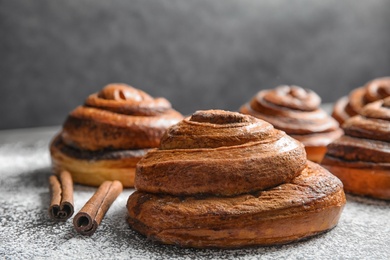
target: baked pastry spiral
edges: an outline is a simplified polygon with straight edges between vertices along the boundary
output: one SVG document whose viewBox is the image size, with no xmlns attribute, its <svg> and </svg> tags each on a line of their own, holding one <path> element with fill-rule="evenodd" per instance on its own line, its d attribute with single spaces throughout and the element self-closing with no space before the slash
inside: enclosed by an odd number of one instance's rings
<svg viewBox="0 0 390 260">
<path fill-rule="evenodd" d="M 184 118 L 180 113 L 171 108 L 171 104 L 165 98 L 154 98 L 142 91 L 124 84 L 109 84 L 98 93 L 94 93 L 87 98 L 84 105 L 78 107 L 71 112 L 64 123 L 61 131 L 51 142 L 50 147 L 53 169 L 57 172 L 63 169 L 69 170 L 75 183 L 97 186 L 107 180 L 120 180 L 125 188 L 134 186 L 135 165 L 148 150 L 158 146 L 161 138 L 167 128 Z"/>
<path fill-rule="evenodd" d="M 342 137 L 336 140 L 328 146 L 326 154 L 322 162 L 323 166 L 341 179 L 347 192 L 383 199 L 390 200 L 390 97 L 368 104 L 358 112 L 361 114 L 350 118 L 342 125 L 345 133 Z"/>
<path fill-rule="evenodd" d="M 345 202 L 342 184 L 337 178 L 317 164 L 307 161 L 305 151 L 302 144 L 266 122 L 248 115 L 220 110 L 208 110 L 197 112 L 168 129 L 161 141 L 159 149 L 150 150 L 137 164 L 135 183 L 136 191 L 130 195 L 127 204 L 129 216 L 128 221 L 131 227 L 151 239 L 167 244 L 173 244 L 185 247 L 207 247 L 226 248 L 287 243 L 320 233 L 333 228 L 337 223 Z"/>
<path fill-rule="evenodd" d="M 315 162 L 320 162 L 326 150 L 327 144 L 341 136 L 342 132 L 337 122 L 324 111 L 320 107 L 321 99 L 316 93 L 311 90 L 302 88 L 297 86 L 285 86 L 279 86 L 274 89 L 260 91 L 247 103 L 240 108 L 240 113 L 248 114 L 264 120 L 270 123 L 276 128 L 285 131 L 287 134 L 303 143 L 307 153 L 307 158 Z"/>
<path fill-rule="evenodd" d="M 367 83 L 362 87 L 357 88 L 350 92 L 350 94 L 339 99 L 335 104 L 333 108 L 332 116 L 341 124 L 345 122 L 349 118 L 358 114 L 361 109 L 367 104 L 390 96 L 390 77 L 384 77 L 375 79 Z"/>
</svg>

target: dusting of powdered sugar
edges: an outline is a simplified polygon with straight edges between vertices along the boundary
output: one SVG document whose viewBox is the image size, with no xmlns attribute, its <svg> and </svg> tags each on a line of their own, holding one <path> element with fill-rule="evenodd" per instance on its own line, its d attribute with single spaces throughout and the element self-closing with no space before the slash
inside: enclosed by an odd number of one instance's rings
<svg viewBox="0 0 390 260">
<path fill-rule="evenodd" d="M 0 145 L 0 258 L 11 259 L 40 259 L 44 258 L 63 259 L 261 259 L 328 259 L 332 258 L 345 259 L 390 259 L 390 202 L 380 201 L 352 196 L 347 197 L 348 201 L 341 218 L 338 226 L 329 232 L 310 239 L 287 245 L 268 247 L 259 247 L 233 250 L 191 249 L 185 249 L 174 246 L 161 245 L 147 240 L 146 238 L 130 229 L 126 222 L 126 202 L 133 189 L 125 190 L 113 204 L 94 235 L 90 237 L 81 236 L 74 231 L 71 219 L 64 223 L 57 223 L 48 218 L 47 210 L 49 203 L 48 178 L 50 174 L 50 160 L 48 148 L 48 140 L 27 144 L 20 143 Z M 75 185 L 75 212 L 77 213 L 94 192 L 94 188 Z"/>
</svg>

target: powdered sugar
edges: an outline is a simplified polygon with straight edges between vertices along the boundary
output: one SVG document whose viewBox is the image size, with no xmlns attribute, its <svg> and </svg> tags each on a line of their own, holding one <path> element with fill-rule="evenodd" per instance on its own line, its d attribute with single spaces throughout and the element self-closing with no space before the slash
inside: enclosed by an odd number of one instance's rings
<svg viewBox="0 0 390 260">
<path fill-rule="evenodd" d="M 81 236 L 75 232 L 72 223 L 72 218 L 64 223 L 55 222 L 49 219 L 47 212 L 49 201 L 48 178 L 51 173 L 48 146 L 48 139 L 28 144 L 24 143 L 5 144 L 0 146 L 0 257 L 27 259 L 37 258 L 74 259 L 94 259 L 98 258 L 107 259 L 195 259 L 269 259 L 286 258 L 290 259 L 305 258 L 325 259 L 332 258 L 363 258 L 390 259 L 390 202 L 381 201 L 352 196 L 347 197 L 348 201 L 338 226 L 329 232 L 310 239 L 288 245 L 269 247 L 259 247 L 234 250 L 188 249 L 157 244 L 132 231 L 126 222 L 127 211 L 125 206 L 128 196 L 133 192 L 132 188 L 125 190 L 111 207 L 94 235 L 90 237 Z M 95 188 L 75 185 L 75 213 L 77 213 L 94 192 Z"/>
</svg>

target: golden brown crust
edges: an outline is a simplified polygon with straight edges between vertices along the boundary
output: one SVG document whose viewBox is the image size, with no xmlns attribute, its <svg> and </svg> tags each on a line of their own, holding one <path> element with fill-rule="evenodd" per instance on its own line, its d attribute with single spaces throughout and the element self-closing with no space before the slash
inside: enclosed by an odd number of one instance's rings
<svg viewBox="0 0 390 260">
<path fill-rule="evenodd" d="M 117 180 L 121 181 L 124 187 L 134 187 L 135 169 L 137 163 L 148 150 L 147 149 L 95 152 L 77 150 L 63 143 L 60 136 L 56 136 L 53 140 L 50 146 L 51 159 L 54 172 L 61 172 L 62 170 L 66 170 L 70 172 L 75 183 L 78 183 L 91 186 L 100 186 L 104 181 L 111 180 Z"/>
<path fill-rule="evenodd" d="M 311 147 L 326 147 L 327 144 L 341 136 L 342 132 L 336 120 L 331 117 L 323 110 L 319 107 L 321 100 L 317 94 L 310 90 L 295 86 L 280 86 L 274 89 L 261 91 L 249 102 L 240 108 L 240 113 L 248 114 L 264 120 L 270 123 L 276 128 L 284 131 L 301 142 L 306 146 Z M 312 155 L 308 153 L 308 158 L 318 158 L 318 154 Z"/>
<path fill-rule="evenodd" d="M 137 191 L 129 197 L 127 205 L 129 216 L 128 220 L 132 228 L 144 234 L 149 238 L 167 244 L 173 244 L 188 247 L 211 247 L 228 248 L 258 245 L 270 245 L 287 243 L 323 232 L 334 227 L 337 223 L 345 202 L 345 198 L 341 182 L 327 171 L 316 164 L 309 162 L 307 168 L 297 177 L 290 182 L 255 194 L 248 194 L 231 197 L 189 197 L 183 198 L 167 195 L 146 193 Z"/>
<path fill-rule="evenodd" d="M 349 95 L 341 98 L 336 102 L 333 108 L 332 116 L 341 124 L 342 124 L 349 118 L 359 114 L 361 109 L 366 105 L 373 102 L 390 96 L 390 77 L 384 77 L 380 78 L 377 78 L 368 82 L 362 87 L 357 88 L 351 91 Z"/>
<path fill-rule="evenodd" d="M 98 93 L 90 95 L 83 106 L 79 106 L 69 114 L 58 137 L 54 139 L 51 145 L 51 153 L 54 169 L 68 169 L 72 174 L 74 181 L 83 184 L 97 186 L 106 180 L 120 180 L 126 188 L 134 186 L 135 165 L 148 149 L 157 147 L 163 134 L 168 127 L 182 119 L 182 115 L 171 108 L 170 102 L 163 98 L 153 98 L 144 92 L 124 84 L 109 84 Z"/>
<path fill-rule="evenodd" d="M 314 162 L 318 163 L 321 162 L 326 152 L 326 146 L 305 146 L 305 150 L 307 155 L 307 159 L 313 162 Z"/>
<path fill-rule="evenodd" d="M 325 167 L 342 181 L 346 192 L 358 195 L 363 195 L 380 199 L 390 200 L 390 169 L 379 169 L 357 168 L 356 165 L 348 165 L 348 163 L 341 163 L 332 165 L 328 163 Z"/>
<path fill-rule="evenodd" d="M 182 121 L 168 130 L 162 139 L 160 149 L 151 150 L 137 165 L 136 188 L 141 191 L 156 193 L 165 193 L 180 196 L 202 194 L 215 194 L 228 196 L 266 189 L 287 182 L 299 174 L 306 165 L 305 152 L 301 144 L 284 133 L 273 128 L 269 123 L 241 114 L 214 110 L 216 111 L 199 111 L 190 118 Z M 275 168 L 280 169 L 279 173 L 275 175 Z"/>
<path fill-rule="evenodd" d="M 335 141 L 328 146 L 326 154 L 322 162 L 323 165 L 343 180 L 347 191 L 352 193 L 370 196 L 383 199 L 390 199 L 390 96 L 384 100 L 380 100 L 367 105 L 359 112 L 363 115 L 357 115 L 347 120 L 343 125 L 345 135 Z"/>
<path fill-rule="evenodd" d="M 302 144 L 266 122 L 248 115 L 218 110 L 197 111 L 194 115 L 169 128 L 161 142 L 160 148 L 152 150 L 137 164 L 135 186 L 138 190 L 129 197 L 127 205 L 129 216 L 128 220 L 131 227 L 145 235 L 150 239 L 165 243 L 188 247 L 207 247 L 230 248 L 259 245 L 269 245 L 287 243 L 317 234 L 333 228 L 337 223 L 345 202 L 345 197 L 341 182 L 326 170 L 318 165 L 308 161 Z"/>
</svg>

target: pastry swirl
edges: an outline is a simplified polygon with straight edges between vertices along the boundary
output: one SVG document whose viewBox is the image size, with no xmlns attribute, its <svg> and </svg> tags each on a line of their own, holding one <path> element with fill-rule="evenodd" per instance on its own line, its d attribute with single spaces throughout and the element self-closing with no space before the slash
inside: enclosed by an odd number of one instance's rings
<svg viewBox="0 0 390 260">
<path fill-rule="evenodd" d="M 367 104 L 390 96 L 390 77 L 381 77 L 373 80 L 367 83 L 362 87 L 357 88 L 351 91 L 349 95 L 341 98 L 336 102 L 333 108 L 332 116 L 341 124 L 345 122 L 349 118 L 354 116 L 360 113 L 361 109 Z"/>
<path fill-rule="evenodd" d="M 375 198 L 390 199 L 390 97 L 383 100 L 379 100 L 368 104 L 360 110 L 360 114 L 350 118 L 343 124 L 345 135 L 331 143 L 328 148 L 322 164 L 343 181 L 346 191 L 357 194 L 370 196 Z"/>
<path fill-rule="evenodd" d="M 206 247 L 229 248 L 258 245 L 271 245 L 291 242 L 320 233 L 334 227 L 337 223 L 345 202 L 342 184 L 337 178 L 320 166 L 307 160 L 304 148 L 302 144 L 266 122 L 248 115 L 220 110 L 209 110 L 197 112 L 169 128 L 161 140 L 160 148 L 149 151 L 137 165 L 135 183 L 137 191 L 130 195 L 127 204 L 129 216 L 128 221 L 131 227 L 151 239 L 167 244 L 202 248 Z"/>
<path fill-rule="evenodd" d="M 304 168 L 306 164 L 305 152 L 302 145 L 282 132 L 275 129 L 267 122 L 250 117 L 241 114 L 215 110 L 216 111 L 199 111 L 190 117 L 169 128 L 161 140 L 160 149 L 151 151 L 137 164 L 136 185 L 137 190 L 146 192 L 172 194 L 177 196 L 207 194 L 215 194 L 228 196 L 252 192 L 269 188 L 287 182 L 299 174 Z M 274 167 L 281 170 L 275 177 Z"/>
<path fill-rule="evenodd" d="M 68 145 L 79 149 L 83 149 L 91 151 L 96 151 L 104 149 L 138 149 L 156 147 L 159 145 L 160 139 L 167 128 L 181 119 L 183 115 L 172 109 L 170 104 L 166 99 L 162 98 L 154 99 L 144 92 L 124 84 L 112 84 L 107 86 L 99 93 L 90 95 L 87 99 L 84 106 L 80 106 L 73 110 L 65 121 L 61 135 L 63 141 Z"/>
<path fill-rule="evenodd" d="M 166 112 L 171 109 L 171 104 L 164 98 L 153 98 L 149 95 L 141 90 L 130 87 L 124 84 L 112 84 L 108 85 L 98 93 L 91 94 L 85 101 L 85 105 L 89 107 L 93 107 L 121 114 L 137 116 L 155 116 L 162 115 Z"/>
<path fill-rule="evenodd" d="M 233 197 L 220 197 L 212 196 L 207 198 L 199 197 L 178 197 L 170 195 L 161 195 L 137 191 L 130 196 L 127 203 L 129 214 L 128 220 L 133 229 L 147 235 L 149 239 L 167 244 L 179 245 L 185 247 L 208 248 L 234 248 L 258 245 L 264 246 L 287 243 L 315 235 L 336 226 L 345 203 L 345 197 L 341 182 L 322 167 L 309 161 L 308 166 L 302 173 L 290 182 L 258 193 L 240 195 Z"/>
<path fill-rule="evenodd" d="M 332 118 L 323 110 L 319 107 L 321 102 L 320 98 L 316 93 L 311 90 L 302 88 L 297 86 L 280 86 L 274 89 L 259 91 L 255 97 L 249 102 L 243 105 L 240 109 L 240 113 L 248 114 L 264 120 L 270 123 L 276 128 L 284 131 L 292 137 L 300 141 L 305 145 L 307 154 L 309 159 L 315 161 L 319 162 L 325 152 L 325 148 L 327 144 L 341 136 L 342 132 L 337 122 Z"/>
<path fill-rule="evenodd" d="M 120 180 L 125 187 L 132 187 L 134 183 L 135 165 L 148 150 L 159 145 L 160 139 L 167 128 L 182 119 L 182 115 L 171 108 L 171 104 L 164 98 L 154 98 L 142 91 L 125 84 L 110 84 L 103 88 L 100 92 L 92 94 L 86 99 L 85 104 L 74 109 L 68 116 L 64 123 L 61 131 L 53 140 L 50 147 L 51 151 L 53 168 L 58 171 L 64 168 L 71 172 L 74 181 L 79 183 L 96 186 L 107 180 Z"/>
</svg>

